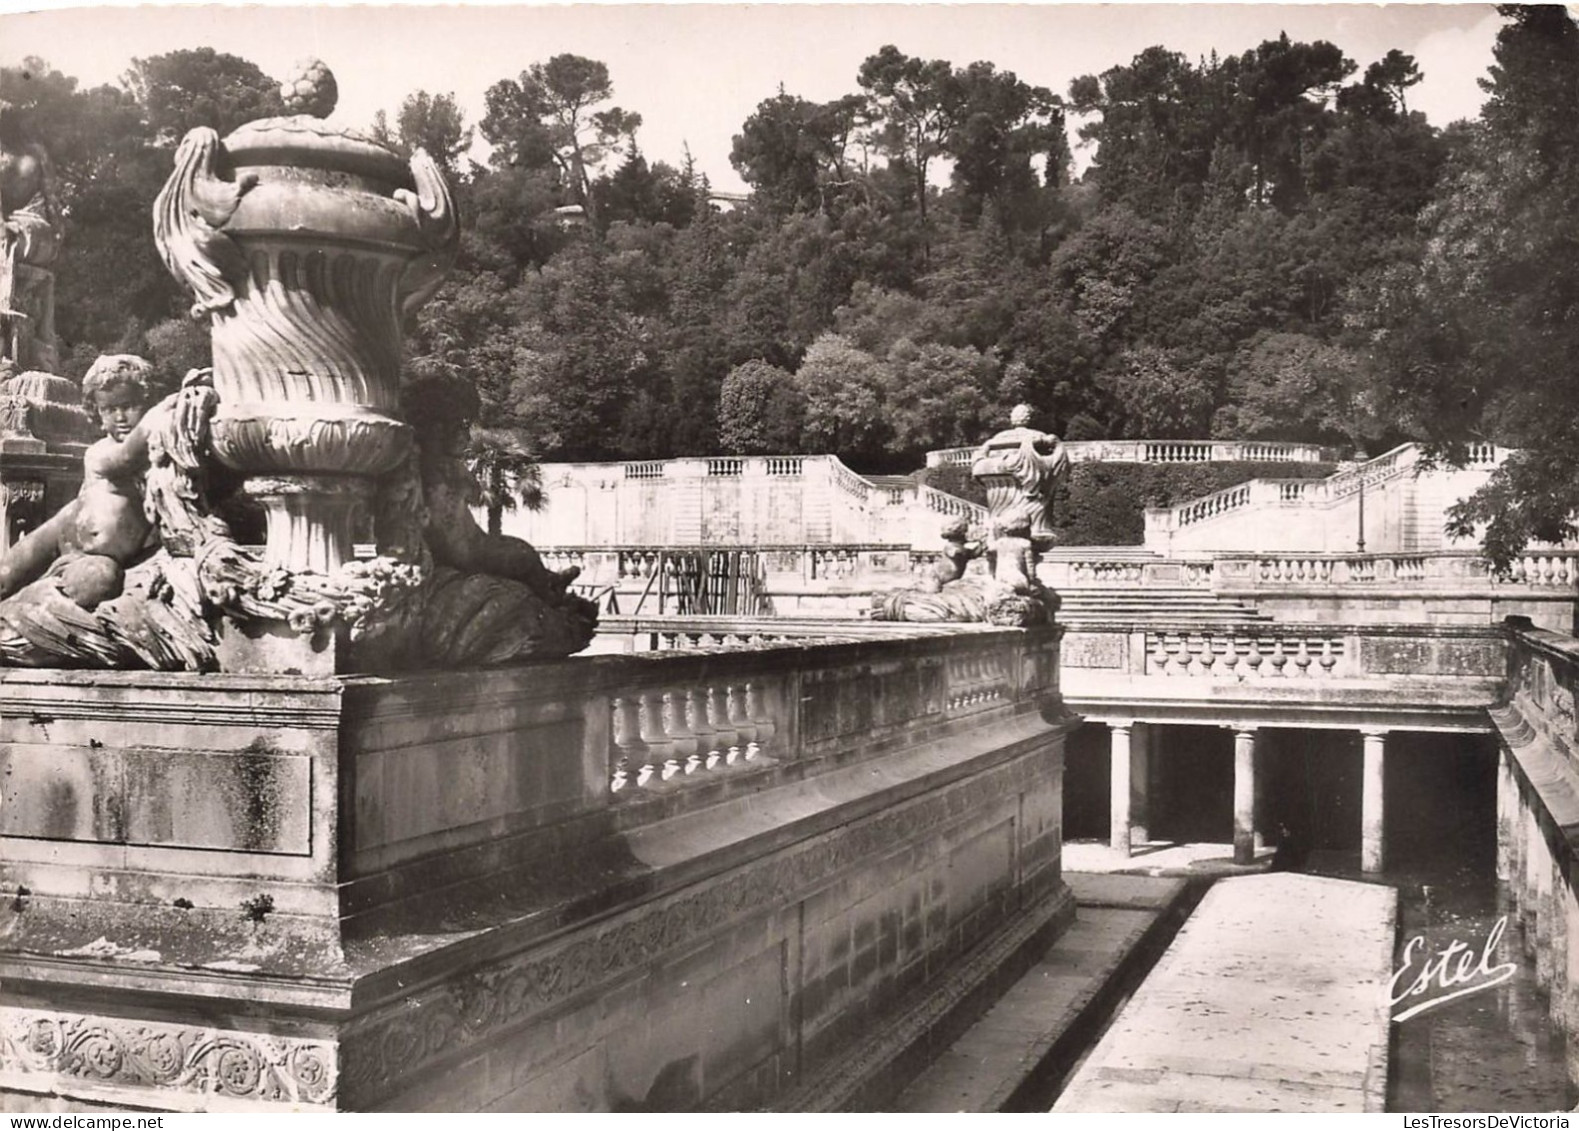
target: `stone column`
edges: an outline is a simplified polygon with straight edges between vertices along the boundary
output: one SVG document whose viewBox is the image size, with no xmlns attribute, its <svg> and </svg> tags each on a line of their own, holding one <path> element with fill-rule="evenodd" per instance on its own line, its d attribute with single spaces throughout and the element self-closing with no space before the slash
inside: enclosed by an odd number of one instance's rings
<svg viewBox="0 0 1579 1131">
<path fill-rule="evenodd" d="M 1363 731 L 1361 867 L 1364 872 L 1381 872 L 1384 866 L 1384 769 L 1385 731 Z"/>
<path fill-rule="evenodd" d="M 1255 729 L 1243 728 L 1234 732 L 1234 863 L 1249 864 L 1255 861 Z"/>
<path fill-rule="evenodd" d="M 1130 798 L 1131 816 L 1131 845 L 1148 843 L 1150 839 L 1151 752 L 1152 726 L 1146 723 L 1136 723 L 1132 729 Z"/>
<path fill-rule="evenodd" d="M 1111 776 L 1110 847 L 1128 858 L 1132 851 L 1131 802 L 1132 778 L 1131 722 L 1110 723 Z"/>
<path fill-rule="evenodd" d="M 1266 751 L 1258 745 L 1254 754 L 1255 768 L 1253 806 L 1253 837 L 1255 850 L 1259 853 L 1265 846 L 1265 835 L 1267 824 L 1267 783 L 1266 764 L 1267 760 Z"/>
</svg>

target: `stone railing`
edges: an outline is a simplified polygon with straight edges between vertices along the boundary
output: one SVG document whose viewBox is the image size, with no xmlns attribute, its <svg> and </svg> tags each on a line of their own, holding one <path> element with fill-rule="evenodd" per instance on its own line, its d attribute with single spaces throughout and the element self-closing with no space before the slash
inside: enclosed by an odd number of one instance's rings
<svg viewBox="0 0 1579 1131">
<path fill-rule="evenodd" d="M 873 489 L 871 484 L 851 470 L 835 457 L 830 457 L 829 465 L 831 482 L 842 491 L 863 504 L 867 503 Z"/>
<path fill-rule="evenodd" d="M 1033 713 L 1057 701 L 1057 631 L 958 626 L 784 624 L 692 618 L 646 621 L 610 619 L 603 632 L 665 637 L 661 650 L 574 658 L 519 668 L 424 676 L 417 680 L 214 677 L 203 686 L 141 673 L 6 673 L 0 684 L 6 735 L 35 734 L 26 752 L 8 738 L 6 803 L 0 823 L 0 872 L 46 896 L 60 840 L 99 860 L 106 882 L 137 873 L 137 888 L 180 895 L 194 844 L 204 846 L 204 889 L 233 917 L 237 902 L 269 887 L 271 866 L 284 886 L 273 895 L 282 913 L 338 918 L 340 905 L 366 911 L 391 893 L 362 879 L 444 848 L 488 847 L 488 860 L 508 856 L 496 830 L 564 820 L 569 815 L 775 765 L 865 757 L 902 733 L 916 737 L 989 707 Z M 64 824 L 43 788 L 61 779 L 53 746 L 36 738 L 45 715 L 66 743 L 100 734 L 130 703 L 135 719 L 126 753 L 108 749 L 100 760 L 137 765 L 143 794 L 164 778 L 149 769 L 147 750 L 169 744 L 171 720 L 185 717 L 194 742 L 210 744 L 168 761 L 175 785 L 204 798 L 166 820 L 118 820 L 128 800 L 119 776 L 74 780 L 76 816 Z M 272 783 L 261 815 L 226 808 L 239 797 L 227 775 L 249 771 Z M 357 797 L 357 822 L 333 825 L 337 797 Z M 446 781 L 463 760 L 471 777 L 453 788 L 411 788 L 419 781 Z M 230 765 L 235 755 L 259 749 L 249 770 Z M 107 698 L 78 695 L 88 686 L 119 689 Z M 589 763 L 601 784 L 589 794 L 584 779 Z M 266 747 L 253 740 L 258 726 L 273 728 Z M 124 864 L 127 846 L 138 846 L 139 864 Z M 424 744 L 402 745 L 415 730 L 427 736 Z M 457 868 L 471 857 L 455 851 Z"/>
<path fill-rule="evenodd" d="M 1066 550 L 1048 556 L 1038 565 L 1037 574 L 1042 582 L 1055 590 L 1177 588 L 1210 589 L 1214 578 L 1214 563 L 1210 558 L 1188 559 L 1158 559 L 1155 555 L 1126 553 L 1123 548 L 1093 547 L 1089 554 Z"/>
<path fill-rule="evenodd" d="M 1351 677 L 1360 673 L 1351 655 L 1345 664 L 1346 634 L 1340 630 L 1246 630 L 1238 628 L 1226 631 L 1146 632 L 1144 675 L 1216 678 L 1240 682 L 1259 679 L 1326 679 Z"/>
<path fill-rule="evenodd" d="M 1083 713 L 1135 712 L 1139 703 L 1153 716 L 1226 722 L 1235 718 L 1287 725 L 1292 717 L 1320 726 L 1319 719 L 1369 717 L 1401 727 L 1432 727 L 1431 718 L 1457 725 L 1484 726 L 1484 710 L 1500 698 L 1506 662 L 1506 636 L 1502 625 L 1241 623 L 1227 625 L 1081 626 L 1066 633 L 1062 651 L 1063 689 L 1074 710 Z"/>
<path fill-rule="evenodd" d="M 922 484 L 918 489 L 919 498 L 928 509 L 952 517 L 964 518 L 973 523 L 984 523 L 987 519 L 987 508 L 978 504 L 945 493 Z"/>
<path fill-rule="evenodd" d="M 1103 440 L 1099 441 L 1065 441 L 1064 446 L 1071 462 L 1180 463 L 1229 462 L 1334 462 L 1340 457 L 1334 450 L 1303 443 L 1274 441 Z M 978 449 L 973 446 L 929 451 L 926 458 L 927 467 L 970 466 Z"/>
<path fill-rule="evenodd" d="M 1474 554 L 1455 552 L 1359 554 L 1220 554 L 1215 557 L 1218 587 L 1225 590 L 1338 589 L 1396 586 L 1460 591 L 1521 588 L 1579 593 L 1579 550 L 1530 551 L 1516 557 L 1507 576 L 1494 576 L 1486 560 Z"/>
<path fill-rule="evenodd" d="M 617 697 L 612 701 L 612 740 L 615 750 L 610 777 L 611 791 L 655 789 L 681 778 L 678 784 L 748 767 L 753 761 L 776 762 L 768 752 L 777 726 L 763 702 L 763 687 L 749 680 L 741 682 L 713 681 L 685 688 L 636 693 Z"/>
<path fill-rule="evenodd" d="M 1413 474 L 1419 465 L 1419 448 L 1413 444 L 1405 444 L 1347 470 L 1338 472 L 1323 481 L 1326 490 L 1308 496 L 1313 501 L 1325 501 L 1342 499 L 1358 493 L 1362 485 L 1368 490 L 1407 474 Z"/>
<path fill-rule="evenodd" d="M 869 480 L 832 455 L 726 456 L 651 461 L 546 464 L 541 468 L 546 505 L 538 511 L 515 510 L 504 515 L 504 531 L 542 548 L 568 549 L 593 545 L 662 547 L 684 545 L 744 548 L 756 544 L 936 543 L 940 528 L 954 516 L 980 523 L 986 508 L 902 480 Z"/>
<path fill-rule="evenodd" d="M 932 716 L 956 717 L 1013 702 L 1024 691 L 1054 687 L 1057 649 L 1046 647 L 1034 655 L 1015 645 L 1023 639 L 981 626 L 947 626 L 927 634 L 916 626 L 827 624 L 714 618 L 609 618 L 601 632 L 641 644 L 637 654 L 670 656 L 673 664 L 630 668 L 633 678 L 610 690 L 608 788 L 618 800 L 657 795 L 813 756 L 852 730 L 903 728 Z M 889 652 L 917 655 L 916 664 L 878 659 Z M 842 648 L 867 657 L 853 665 L 837 662 Z M 704 658 L 722 651 L 731 657 L 725 666 Z M 782 646 L 792 642 L 800 646 L 788 653 Z"/>
<path fill-rule="evenodd" d="M 693 1061 L 774 1041 L 723 1080 L 767 1078 L 756 1092 L 693 1093 L 686 1106 L 770 1107 L 783 1057 L 813 1071 L 862 1055 L 861 1032 L 891 1027 L 932 996 L 893 989 L 920 968 L 954 974 L 960 953 L 1029 965 L 1074 912 L 1059 870 L 1062 738 L 1075 725 L 1058 700 L 1058 631 L 900 626 L 847 641 L 808 633 L 793 644 L 567 658 L 514 667 L 381 678 L 8 670 L 0 673 L 0 981 L 0 1107 L 28 1112 L 94 1104 L 162 1111 L 401 1108 L 544 1110 L 563 1104 L 566 1016 L 593 1050 L 629 1050 L 632 1025 L 689 1035 L 680 1055 Z M 653 1075 L 644 1058 L 609 1083 L 601 1060 L 589 1102 L 606 1108 L 650 1092 Z M 733 1001 L 768 993 L 769 1012 L 728 1011 L 695 1030 L 722 993 Z M 802 966 L 794 947 L 825 955 L 855 936 L 840 968 Z M 959 997 L 957 978 L 935 975 L 945 1005 Z M 264 1003 L 238 1026 L 231 1007 L 241 998 Z"/>
<path fill-rule="evenodd" d="M 1257 488 L 1265 481 L 1254 481 L 1226 488 L 1173 508 L 1171 512 L 1171 526 L 1177 528 L 1208 520 L 1229 512 L 1247 508 L 1256 502 L 1262 501 L 1265 493 Z M 1148 521 L 1152 512 L 1148 510 Z"/>
<path fill-rule="evenodd" d="M 777 477 L 794 477 L 804 474 L 805 457 L 799 456 L 789 456 L 787 457 L 763 457 L 765 475 Z"/>
<path fill-rule="evenodd" d="M 1326 506 L 1357 494 L 1362 485 L 1368 490 L 1413 473 L 1418 463 L 1418 448 L 1409 443 L 1357 466 L 1320 480 L 1302 479 L 1256 479 L 1168 508 L 1148 508 L 1146 514 L 1147 540 L 1228 514 L 1247 511 L 1253 508 L 1300 506 Z"/>
</svg>

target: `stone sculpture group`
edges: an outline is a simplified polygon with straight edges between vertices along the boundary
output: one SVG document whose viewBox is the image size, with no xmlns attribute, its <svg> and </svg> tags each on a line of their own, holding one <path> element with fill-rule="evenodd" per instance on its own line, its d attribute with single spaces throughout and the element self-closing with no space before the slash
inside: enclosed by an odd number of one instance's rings
<svg viewBox="0 0 1579 1131">
<path fill-rule="evenodd" d="M 944 547 L 935 570 L 919 587 L 873 595 L 873 619 L 921 622 L 985 622 L 1010 626 L 1028 626 L 1049 623 L 1057 608 L 1057 596 L 1036 578 L 1038 550 L 1050 543 L 1055 488 L 1068 474 L 1069 459 L 1058 437 L 1029 427 L 1030 408 L 1019 404 L 1011 414 L 1011 427 L 993 436 L 977 450 L 971 474 L 987 491 L 989 528 L 974 538 L 965 519 L 952 521 L 943 531 Z M 985 556 L 989 573 L 979 576 L 966 574 L 969 562 Z"/>
<path fill-rule="evenodd" d="M 86 449 L 80 493 L 0 557 L 0 665 L 323 673 L 496 664 L 531 656 L 564 656 L 586 647 L 596 629 L 596 607 L 569 589 L 576 571 L 551 572 L 527 542 L 482 531 L 472 515 L 479 491 L 463 461 L 469 425 L 479 409 L 474 388 L 463 380 L 402 379 L 400 321 L 431 298 L 453 265 L 461 233 L 449 187 L 437 165 L 420 149 L 408 162 L 374 139 L 324 122 L 338 98 L 334 77 L 320 61 L 308 60 L 281 90 L 289 115 L 246 123 L 222 140 L 212 128 L 193 129 L 177 149 L 173 172 L 154 205 L 154 238 L 165 264 L 193 297 L 192 315 L 210 325 L 214 366 L 188 373 L 179 390 L 150 407 L 150 365 L 136 356 L 103 356 L 86 376 L 83 392 L 105 435 Z M 972 471 L 988 492 L 991 530 L 973 542 L 963 525 L 949 529 L 937 573 L 918 589 L 878 595 L 872 612 L 880 619 L 1033 625 L 1049 621 L 1057 600 L 1035 580 L 1036 548 L 1046 542 L 1053 487 L 1068 469 L 1058 438 L 1030 429 L 1023 405 L 1005 430 L 982 445 Z M 70 416 L 73 439 L 84 439 L 54 376 L 52 262 L 61 237 L 43 148 L 21 135 L 0 103 L 0 363 L 14 371 L 0 389 L 11 416 Z M 991 574 L 968 577 L 966 564 L 985 553 Z"/>
<path fill-rule="evenodd" d="M 365 136 L 325 124 L 336 97 L 333 75 L 313 60 L 284 91 L 290 116 L 247 123 L 222 141 L 212 129 L 192 130 L 177 152 L 174 172 L 155 204 L 154 233 L 161 254 L 212 328 L 214 368 L 189 372 L 179 391 L 148 407 L 148 363 L 126 356 L 100 358 L 83 388 L 106 434 L 87 451 L 81 493 L 0 559 L 0 663 L 27 666 L 326 672 L 500 663 L 528 656 L 561 656 L 583 649 L 596 629 L 596 608 L 567 588 L 575 573 L 549 572 L 529 544 L 481 531 L 470 512 L 478 490 L 462 459 L 476 394 L 463 381 L 401 381 L 400 319 L 430 298 L 452 266 L 460 234 L 448 186 L 434 162 L 420 151 L 409 162 Z M 30 227 L 7 211 L 6 262 L 26 262 Z M 373 556 L 356 556 L 357 537 L 371 539 Z M 262 550 L 246 535 L 261 524 Z M 16 181 L 15 161 L 0 171 Z"/>
</svg>

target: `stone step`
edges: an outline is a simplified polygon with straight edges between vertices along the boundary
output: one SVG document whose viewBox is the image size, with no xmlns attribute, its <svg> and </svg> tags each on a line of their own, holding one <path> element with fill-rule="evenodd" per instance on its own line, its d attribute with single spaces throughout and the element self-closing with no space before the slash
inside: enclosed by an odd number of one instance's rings
<svg viewBox="0 0 1579 1131">
<path fill-rule="evenodd" d="M 1385 1101 L 1390 1025 L 1387 997 L 1397 919 L 1397 892 L 1392 887 L 1305 875 L 1273 874 L 1225 879 L 1217 883 L 1074 1076 L 1053 1107 L 1053 1113 L 1124 1112 L 1381 1112 Z"/>
<path fill-rule="evenodd" d="M 1065 874 L 1078 903 L 1075 922 L 1017 982 L 970 1028 L 910 1081 L 887 1110 L 910 1113 L 930 1112 L 1045 1111 L 1059 1082 L 1172 939 L 1200 893 L 1181 880 L 1127 875 Z"/>
</svg>

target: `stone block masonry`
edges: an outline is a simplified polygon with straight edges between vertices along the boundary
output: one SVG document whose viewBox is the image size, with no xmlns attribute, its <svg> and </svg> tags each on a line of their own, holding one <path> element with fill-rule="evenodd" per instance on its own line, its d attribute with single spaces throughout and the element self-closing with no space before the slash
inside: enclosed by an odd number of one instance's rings
<svg viewBox="0 0 1579 1131">
<path fill-rule="evenodd" d="M 1072 723 L 1057 696 L 1057 631 L 974 629 L 939 634 L 899 628 L 861 640 L 554 661 L 491 671 L 394 677 L 189 676 L 11 671 L 0 673 L 0 1089 L 7 1110 L 62 1110 L 104 1104 L 147 1110 L 499 1110 L 751 1108 L 856 1055 L 893 1015 L 914 1011 L 970 953 L 1044 944 L 1073 913 L 1060 873 L 1062 741 Z"/>
<path fill-rule="evenodd" d="M 1382 1112 L 1385 1102 L 1389 1032 L 1388 999 L 1398 898 L 1393 888 L 1318 877 L 1274 874 L 1219 880 L 1061 1095 L 1053 1112 L 1317 1112 Z"/>
</svg>

